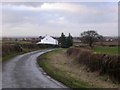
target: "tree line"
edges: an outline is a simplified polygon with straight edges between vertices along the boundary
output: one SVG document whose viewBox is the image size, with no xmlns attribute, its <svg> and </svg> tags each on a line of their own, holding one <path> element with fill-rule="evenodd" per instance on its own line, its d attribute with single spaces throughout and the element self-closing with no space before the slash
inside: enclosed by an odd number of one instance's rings
<svg viewBox="0 0 120 90">
<path fill-rule="evenodd" d="M 64 48 L 68 48 L 73 45 L 73 38 L 69 32 L 69 35 L 67 37 L 63 34 L 65 33 L 62 33 L 58 41 L 59 41 L 59 43 L 60 47 Z"/>
<path fill-rule="evenodd" d="M 89 31 L 83 31 L 85 32 L 81 33 L 81 37 L 80 38 L 81 42 L 87 44 L 92 48 L 93 47 L 95 42 L 99 41 L 103 41 L 104 39 L 104 37 L 103 36 L 98 34 L 96 31 L 92 30 L 87 30 Z M 68 48 L 73 45 L 73 38 L 69 32 L 69 34 L 67 38 L 64 34 L 65 33 L 62 33 L 58 41 L 59 41 L 59 45 L 63 48 Z"/>
</svg>

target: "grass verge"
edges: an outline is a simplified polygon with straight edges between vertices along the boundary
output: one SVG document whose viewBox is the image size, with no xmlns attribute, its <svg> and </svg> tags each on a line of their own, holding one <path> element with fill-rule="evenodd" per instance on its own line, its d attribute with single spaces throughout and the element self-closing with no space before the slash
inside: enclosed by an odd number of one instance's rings
<svg viewBox="0 0 120 90">
<path fill-rule="evenodd" d="M 53 78 L 61 82 L 67 86 L 71 88 L 88 88 L 92 87 L 92 86 L 85 82 L 81 80 L 79 80 L 76 78 L 70 75 L 70 73 L 66 72 L 67 71 L 62 68 L 61 69 L 54 66 L 53 63 L 55 62 L 51 62 L 50 56 L 51 57 L 53 56 L 51 55 L 58 53 L 62 53 L 66 51 L 67 50 L 61 49 L 57 50 L 56 50 L 43 55 L 39 57 L 38 58 L 38 63 L 40 66 L 41 67 L 45 70 L 47 74 L 51 76 Z"/>
</svg>

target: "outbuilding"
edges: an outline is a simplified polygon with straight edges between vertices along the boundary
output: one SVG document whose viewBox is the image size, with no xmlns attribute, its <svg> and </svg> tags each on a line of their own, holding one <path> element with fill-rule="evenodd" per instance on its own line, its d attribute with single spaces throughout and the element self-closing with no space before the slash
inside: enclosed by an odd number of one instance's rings
<svg viewBox="0 0 120 90">
<path fill-rule="evenodd" d="M 47 36 L 47 34 L 43 39 L 42 38 L 40 42 L 37 42 L 37 44 L 47 44 L 54 45 L 58 45 L 58 41 L 52 37 L 51 36 Z"/>
</svg>

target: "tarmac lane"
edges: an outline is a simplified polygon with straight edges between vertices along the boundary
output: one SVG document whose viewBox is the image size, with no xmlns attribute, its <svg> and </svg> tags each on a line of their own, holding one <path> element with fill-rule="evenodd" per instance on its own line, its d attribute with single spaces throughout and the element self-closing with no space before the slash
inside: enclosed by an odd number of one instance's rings
<svg viewBox="0 0 120 90">
<path fill-rule="evenodd" d="M 50 49 L 46 50 L 42 50 L 31 52 L 21 55 L 19 55 L 12 59 L 7 61 L 8 62 L 4 62 L 2 66 L 2 88 L 67 88 L 66 86 L 59 82 L 53 79 L 45 73 L 43 69 L 42 68 L 38 66 L 37 61 L 37 57 L 43 54 L 53 50 L 54 49 Z"/>
</svg>

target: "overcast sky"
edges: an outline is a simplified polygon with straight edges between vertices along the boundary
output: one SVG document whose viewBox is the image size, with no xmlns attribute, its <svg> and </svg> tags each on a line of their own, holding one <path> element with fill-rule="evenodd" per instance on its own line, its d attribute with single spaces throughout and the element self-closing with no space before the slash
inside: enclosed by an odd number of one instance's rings
<svg viewBox="0 0 120 90">
<path fill-rule="evenodd" d="M 47 34 L 47 35 L 56 36 L 60 36 L 60 35 L 63 31 L 67 36 L 69 32 L 70 33 L 74 36 L 80 36 L 80 32 L 81 33 L 84 31 L 90 30 L 94 30 L 96 31 L 100 34 L 106 36 L 117 36 L 118 34 L 118 3 L 116 2 L 77 2 L 75 3 L 71 2 L 64 3 L 66 2 L 58 3 L 60 2 L 55 3 L 51 2 L 52 3 L 46 2 L 21 2 L 4 2 L 6 3 L 2 3 L 2 28 L 3 36 L 38 36 L 42 35 L 43 36 Z"/>
</svg>

